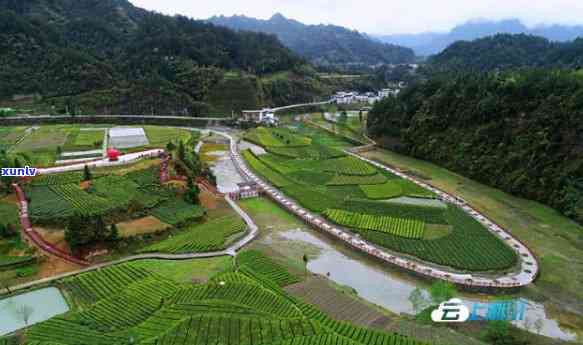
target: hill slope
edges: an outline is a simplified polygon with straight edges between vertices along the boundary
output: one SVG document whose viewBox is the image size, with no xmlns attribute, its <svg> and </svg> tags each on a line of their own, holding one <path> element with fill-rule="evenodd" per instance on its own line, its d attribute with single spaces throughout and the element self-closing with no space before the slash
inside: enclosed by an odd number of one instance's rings
<svg viewBox="0 0 583 345">
<path fill-rule="evenodd" d="M 225 78 L 238 78 L 254 80 L 251 90 L 257 103 L 279 103 L 269 93 L 265 93 L 257 79 L 283 72 L 291 72 L 306 83 L 305 87 L 317 93 L 312 82 L 314 75 L 302 60 L 281 44 L 275 37 L 261 33 L 239 32 L 179 16 L 170 17 L 140 9 L 125 0 L 5 0 L 0 5 L 0 62 L 3 67 L 0 71 L 0 100 L 10 99 L 17 95 L 38 95 L 59 112 L 65 109 L 82 108 L 85 112 L 118 113 L 200 114 L 227 111 L 213 108 L 211 97 Z"/>
<path fill-rule="evenodd" d="M 511 35 L 507 34 L 499 34 L 494 36 L 478 39 L 472 42 L 460 41 L 453 44 L 442 52 L 429 59 L 432 67 L 441 71 L 461 70 L 470 71 L 484 71 L 531 67 L 559 67 L 578 68 L 583 66 L 583 39 L 578 39 L 572 42 L 553 42 L 541 37 L 522 34 Z"/>
<path fill-rule="evenodd" d="M 519 19 L 509 19 L 500 21 L 474 20 L 455 27 L 450 32 L 430 32 L 413 34 L 378 35 L 377 38 L 384 42 L 408 47 L 413 49 L 417 55 L 426 56 L 439 53 L 453 43 L 461 40 L 470 41 L 485 37 L 503 33 L 510 34 L 519 34 L 521 33 L 543 37 L 552 41 L 562 42 L 574 40 L 579 37 L 583 36 L 583 26 L 567 26 L 561 25 L 543 26 L 539 26 L 532 28 L 527 27 Z"/>
<path fill-rule="evenodd" d="M 583 77 L 579 71 L 534 71 L 496 73 L 480 75 L 465 74 L 452 78 L 436 78 L 406 90 L 397 99 L 388 99 L 378 103 L 369 116 L 369 133 L 393 148 L 414 156 L 432 161 L 480 181 L 512 193 L 549 204 L 579 222 L 583 222 L 583 117 L 581 100 L 583 96 Z"/>
<path fill-rule="evenodd" d="M 243 16 L 223 17 L 212 17 L 208 21 L 217 25 L 225 26 L 233 29 L 257 32 L 263 32 L 276 35 L 285 45 L 298 54 L 319 65 L 333 65 L 356 64 L 372 65 L 382 63 L 390 63 L 394 64 L 412 62 L 414 58 L 414 52 L 410 49 L 378 42 L 365 35 L 339 26 L 329 25 L 306 25 L 297 21 L 285 18 L 282 14 L 277 14 L 268 20 L 261 20 Z"/>
</svg>

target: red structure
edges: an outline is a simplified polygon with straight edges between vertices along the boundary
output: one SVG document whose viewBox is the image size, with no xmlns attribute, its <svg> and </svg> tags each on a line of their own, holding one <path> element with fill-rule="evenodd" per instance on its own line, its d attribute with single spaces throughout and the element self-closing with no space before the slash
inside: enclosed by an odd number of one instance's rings
<svg viewBox="0 0 583 345">
<path fill-rule="evenodd" d="M 107 150 L 107 154 L 109 161 L 118 161 L 119 157 L 121 154 L 121 152 L 113 148 L 111 148 Z"/>
</svg>

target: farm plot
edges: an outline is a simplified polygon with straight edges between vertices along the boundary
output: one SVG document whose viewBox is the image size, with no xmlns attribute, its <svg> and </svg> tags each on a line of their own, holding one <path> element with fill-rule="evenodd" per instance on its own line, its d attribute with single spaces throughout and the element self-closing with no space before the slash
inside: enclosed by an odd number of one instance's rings
<svg viewBox="0 0 583 345">
<path fill-rule="evenodd" d="M 433 240 L 414 240 L 375 231 L 364 232 L 364 237 L 372 242 L 390 249 L 413 255 L 425 260 L 459 269 L 471 271 L 485 271 L 506 269 L 513 266 L 517 260 L 516 253 L 493 234 L 485 230 L 481 224 L 469 216 L 462 210 L 453 206 L 449 206 L 446 212 L 447 221 L 453 228 L 449 235 Z"/>
<path fill-rule="evenodd" d="M 271 183 L 277 187 L 283 187 L 293 184 L 288 179 L 271 169 L 259 160 L 250 150 L 243 151 L 243 156 L 252 169 L 257 173 L 265 178 Z"/>
<path fill-rule="evenodd" d="M 0 226 L 6 226 L 10 225 L 15 226 L 19 224 L 19 216 L 18 207 L 14 204 L 6 202 L 0 201 Z"/>
<path fill-rule="evenodd" d="M 201 219 L 204 215 L 205 210 L 201 206 L 190 204 L 180 199 L 174 199 L 163 202 L 155 208 L 151 210 L 151 214 L 163 222 L 177 227 L 191 221 L 195 221 Z"/>
<path fill-rule="evenodd" d="M 14 149 L 18 152 L 45 152 L 49 151 L 54 152 L 58 146 L 63 146 L 65 143 L 69 133 L 70 129 L 60 126 L 48 126 L 42 127 L 33 130 L 31 134 L 27 135 Z"/>
<path fill-rule="evenodd" d="M 266 278 L 274 282 L 281 287 L 299 282 L 299 278 L 291 274 L 282 266 L 278 264 L 260 252 L 258 251 L 246 251 L 238 255 L 237 259 L 239 265 L 243 266 L 247 265 L 254 271 Z"/>
<path fill-rule="evenodd" d="M 382 174 L 377 173 L 373 175 L 362 176 L 354 175 L 336 175 L 326 184 L 329 186 L 354 185 L 378 185 L 386 183 L 387 177 Z"/>
<path fill-rule="evenodd" d="M 78 128 L 74 128 L 69 131 L 69 134 L 63 148 L 63 151 L 87 151 L 91 150 L 100 149 L 102 146 L 105 134 L 105 130 L 86 131 L 82 131 Z"/>
<path fill-rule="evenodd" d="M 128 264 L 122 264 L 86 273 L 70 278 L 63 280 L 63 287 L 73 295 L 76 303 L 86 306 L 97 302 L 102 299 L 115 295 L 124 288 L 139 280 L 143 279 L 151 275 L 147 270 Z"/>
<path fill-rule="evenodd" d="M 284 129 L 275 129 L 261 127 L 248 131 L 244 138 L 249 141 L 264 147 L 295 147 L 308 146 L 311 142 L 312 139 L 295 134 L 288 130 Z"/>
<path fill-rule="evenodd" d="M 455 208 L 436 199 L 436 195 L 412 182 L 380 169 L 357 158 L 343 153 L 333 158 L 309 150 L 316 148 L 321 152 L 342 152 L 338 149 L 349 146 L 320 130 L 299 125 L 295 133 L 312 139 L 310 146 L 293 147 L 289 146 L 267 146 L 266 150 L 271 154 L 263 162 L 260 174 L 299 204 L 315 213 L 325 213 L 330 219 L 359 233 L 370 241 L 392 250 L 416 256 L 426 261 L 468 271 L 485 271 L 506 269 L 515 264 L 517 258 L 513 250 L 495 237 L 478 222 L 473 222 L 471 217 L 461 218 L 464 214 L 455 216 Z M 253 157 L 248 154 L 244 156 L 253 167 Z M 470 258 L 472 251 L 481 252 Z M 488 257 L 489 251 L 496 253 Z"/>
<path fill-rule="evenodd" d="M 370 200 L 348 199 L 338 208 L 344 210 L 357 213 L 361 213 L 382 216 L 388 216 L 398 218 L 416 219 L 431 224 L 448 224 L 445 209 L 427 206 L 403 204 L 369 201 Z"/>
<path fill-rule="evenodd" d="M 142 250 L 142 252 L 156 252 L 177 254 L 216 251 L 224 249 L 229 239 L 234 235 L 243 233 L 246 229 L 246 224 L 236 215 L 219 218 L 202 224 L 188 226 L 179 233 L 172 237 L 148 247 Z"/>
<path fill-rule="evenodd" d="M 59 197 L 61 198 L 71 206 L 74 214 L 79 214 L 87 216 L 97 215 L 101 215 L 106 213 L 113 209 L 122 207 L 118 200 L 112 201 L 93 194 L 88 193 L 80 188 L 79 184 L 63 184 L 59 185 L 52 185 L 48 188 Z"/>
<path fill-rule="evenodd" d="M 325 189 L 322 188 L 306 187 L 298 185 L 292 185 L 287 187 L 283 188 L 283 192 L 290 197 L 296 200 L 304 207 L 315 212 L 323 212 L 325 209 L 338 207 L 344 200 L 332 195 L 328 194 Z"/>
<path fill-rule="evenodd" d="M 17 268 L 18 267 L 33 263 L 36 261 L 36 258 L 29 256 L 8 256 L 0 255 L 0 271 L 7 269 Z"/>
<path fill-rule="evenodd" d="M 161 147 L 166 145 L 167 143 L 172 142 L 176 143 L 179 141 L 187 141 L 191 139 L 196 140 L 201 134 L 197 131 L 192 131 L 184 129 L 168 127 L 154 126 L 145 126 L 144 129 L 149 142 L 148 146 L 153 147 Z"/>
<path fill-rule="evenodd" d="M 285 175 L 293 172 L 297 169 L 290 167 L 285 164 L 289 159 L 282 156 L 267 153 L 262 155 L 254 156 L 268 167 L 278 172 Z"/>
<path fill-rule="evenodd" d="M 26 127 L 4 127 L 0 129 L 0 149 L 4 148 L 7 149 L 11 147 L 17 143 L 26 133 Z"/>
<path fill-rule="evenodd" d="M 343 344 L 374 345 L 378 344 L 421 345 L 417 341 L 394 334 L 358 327 L 346 322 L 336 321 L 318 309 L 291 296 L 281 289 L 280 285 L 296 280 L 280 266 L 267 260 L 256 252 L 242 256 L 243 263 L 238 272 L 227 271 L 218 275 L 206 284 L 182 284 L 160 277 L 137 264 L 124 264 L 83 274 L 66 280 L 62 283 L 74 301 L 80 301 L 83 308 L 32 326 L 25 331 L 26 340 L 31 344 L 94 345 L 127 344 L 167 344 L 172 345 L 203 344 L 259 345 L 264 344 Z"/>
<path fill-rule="evenodd" d="M 372 215 L 351 212 L 335 209 L 329 209 L 324 212 L 325 216 L 337 224 L 353 228 L 382 232 L 397 236 L 414 239 L 421 239 L 424 234 L 425 223 L 419 220 L 386 216 Z"/>
<path fill-rule="evenodd" d="M 343 175 L 355 175 L 364 176 L 373 175 L 377 174 L 377 170 L 371 165 L 359 159 L 352 156 L 347 156 L 341 158 L 325 160 L 318 167 L 318 169 L 323 171 L 330 172 Z"/>
<path fill-rule="evenodd" d="M 387 199 L 399 197 L 403 194 L 403 190 L 400 183 L 398 179 L 390 179 L 383 184 L 371 185 L 359 185 L 360 188 L 365 194 L 368 199 L 377 200 Z"/>
<path fill-rule="evenodd" d="M 323 146 L 323 145 L 314 144 L 309 146 L 301 147 L 274 147 L 272 146 L 264 148 L 269 152 L 281 156 L 290 158 L 301 159 L 314 159 L 319 160 L 336 158 L 345 156 L 346 154 L 340 150 L 332 147 Z"/>
<path fill-rule="evenodd" d="M 74 207 L 64 198 L 59 194 L 55 193 L 49 186 L 35 186 L 31 188 L 27 188 L 26 195 L 30 198 L 29 209 L 29 213 L 33 222 L 42 224 L 54 222 L 61 222 L 74 214 Z"/>
</svg>

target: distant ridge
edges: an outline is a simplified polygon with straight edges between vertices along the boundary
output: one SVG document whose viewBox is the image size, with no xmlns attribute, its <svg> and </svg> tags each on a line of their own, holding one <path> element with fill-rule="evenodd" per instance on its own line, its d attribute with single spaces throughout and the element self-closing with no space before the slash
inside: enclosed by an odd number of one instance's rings
<svg viewBox="0 0 583 345">
<path fill-rule="evenodd" d="M 287 18 L 280 13 L 276 13 L 268 20 L 257 19 L 244 16 L 234 16 L 230 17 L 216 16 L 207 20 L 211 23 L 237 30 L 258 32 L 262 32 L 275 35 L 289 48 L 296 53 L 319 65 L 362 64 L 366 65 L 411 63 L 415 58 L 413 50 L 395 45 L 385 44 L 357 31 L 334 25 L 306 25 L 298 21 Z"/>
<path fill-rule="evenodd" d="M 519 34 L 521 33 L 543 37 L 551 41 L 563 42 L 573 40 L 579 37 L 583 36 L 583 26 L 569 26 L 561 25 L 539 26 L 533 28 L 529 28 L 517 19 L 508 19 L 499 21 L 477 20 L 473 20 L 457 26 L 449 32 L 444 33 L 430 32 L 414 34 L 376 35 L 376 38 L 386 43 L 395 44 L 411 48 L 420 56 L 425 56 L 437 54 L 456 41 L 470 41 L 488 36 L 502 33 L 513 34 Z"/>
</svg>

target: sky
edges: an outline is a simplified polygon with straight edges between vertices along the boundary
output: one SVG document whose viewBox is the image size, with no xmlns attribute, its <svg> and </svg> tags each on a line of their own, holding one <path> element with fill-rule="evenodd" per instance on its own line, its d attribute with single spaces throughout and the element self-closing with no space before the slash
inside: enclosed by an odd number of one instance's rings
<svg viewBox="0 0 583 345">
<path fill-rule="evenodd" d="M 134 5 L 167 14 L 180 14 L 199 19 L 205 19 L 215 15 L 244 15 L 268 20 L 275 13 L 279 13 L 307 24 L 334 24 L 373 34 L 416 33 L 430 31 L 446 31 L 469 20 L 480 19 L 496 20 L 518 18 L 528 26 L 558 24 L 574 25 L 579 24 L 583 25 L 583 0 L 577 0 L 196 0 L 192 1 L 182 0 L 130 0 Z"/>
</svg>

